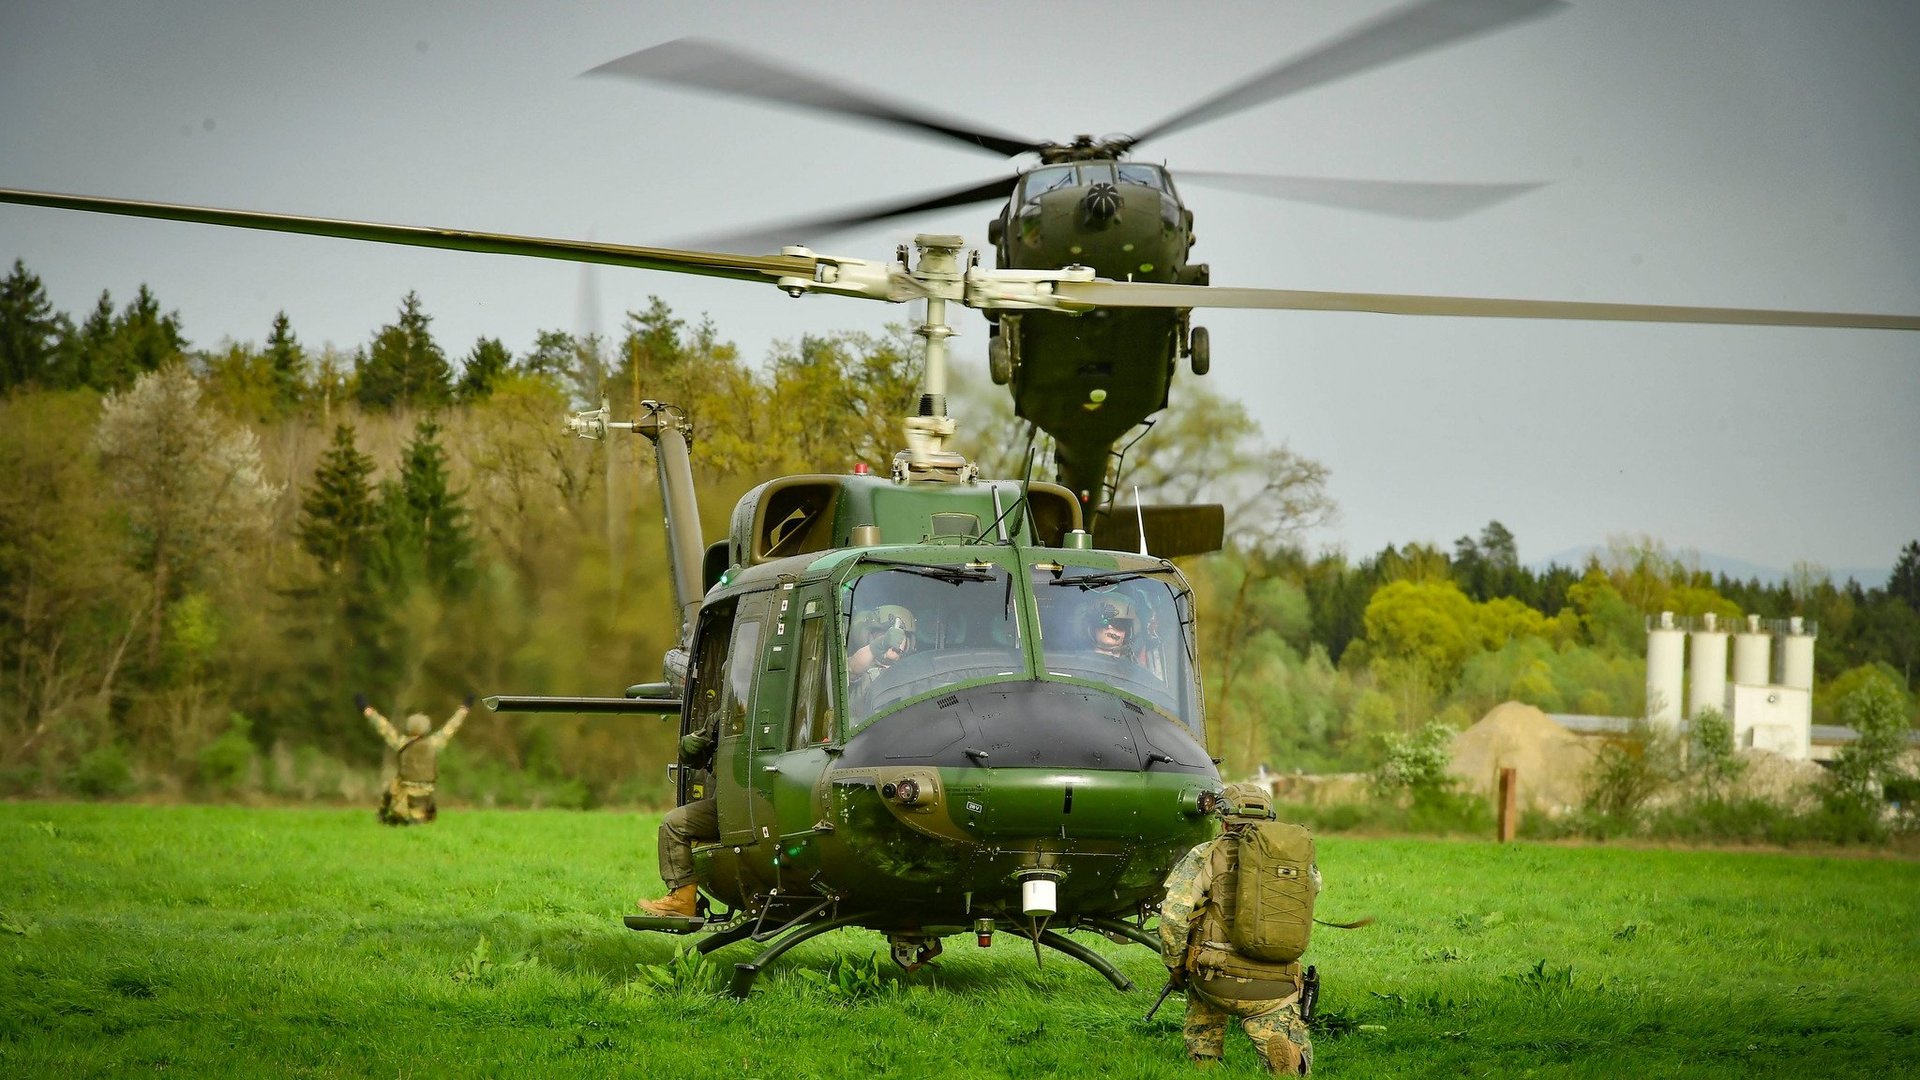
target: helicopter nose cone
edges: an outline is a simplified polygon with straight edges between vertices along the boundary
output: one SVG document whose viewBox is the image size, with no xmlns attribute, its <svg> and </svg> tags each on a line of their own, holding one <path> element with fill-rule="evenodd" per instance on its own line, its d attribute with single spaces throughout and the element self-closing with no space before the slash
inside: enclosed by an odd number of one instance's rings
<svg viewBox="0 0 1920 1080">
<path fill-rule="evenodd" d="M 1117 219 L 1122 206 L 1122 200 L 1115 185 L 1107 183 L 1096 183 L 1089 188 L 1082 201 L 1083 217 L 1089 226 L 1103 226 Z"/>
</svg>

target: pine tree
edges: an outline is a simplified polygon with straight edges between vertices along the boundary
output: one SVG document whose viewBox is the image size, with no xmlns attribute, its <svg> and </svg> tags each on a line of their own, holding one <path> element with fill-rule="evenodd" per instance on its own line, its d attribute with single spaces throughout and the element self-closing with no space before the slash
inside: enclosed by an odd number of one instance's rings
<svg viewBox="0 0 1920 1080">
<path fill-rule="evenodd" d="M 313 555 L 329 578 L 345 584 L 357 581 L 366 564 L 377 522 L 371 479 L 373 461 L 356 449 L 354 427 L 343 423 L 335 428 L 333 443 L 321 459 L 315 471 L 313 483 L 303 498 L 301 516 L 297 529 L 302 548 Z"/>
<path fill-rule="evenodd" d="M 139 376 L 155 371 L 183 357 L 188 344 L 182 334 L 178 312 L 163 313 L 157 299 L 146 285 L 142 285 L 134 298 L 121 313 L 113 318 L 104 341 L 99 341 L 93 353 L 89 384 L 105 391 L 129 388 Z M 108 302 L 103 292 L 102 303 Z"/>
<path fill-rule="evenodd" d="M 457 398 L 464 402 L 482 401 L 491 395 L 495 386 L 507 372 L 511 364 L 511 355 L 501 342 L 494 338 L 481 338 L 464 360 L 462 377 L 456 389 Z"/>
<path fill-rule="evenodd" d="M 400 476 L 382 486 L 381 517 L 383 536 L 380 567 L 387 586 L 396 594 L 417 579 L 444 595 L 456 595 L 465 591 L 473 579 L 475 543 L 461 493 L 450 489 L 445 454 L 438 441 L 439 427 L 431 420 L 421 420 L 402 456 Z"/>
<path fill-rule="evenodd" d="M 10 274 L 0 285 L 0 392 L 25 384 L 45 384 L 53 374 L 64 318 L 55 313 L 40 278 L 26 271 L 23 260 L 16 259 Z"/>
<path fill-rule="evenodd" d="M 1916 613 L 1920 615 L 1920 539 L 1908 543 L 1903 549 L 1890 577 L 1888 591 L 1891 596 L 1905 604 Z"/>
<path fill-rule="evenodd" d="M 403 301 L 398 321 L 380 329 L 358 371 L 358 400 L 364 407 L 380 409 L 442 405 L 452 399 L 452 371 L 443 351 L 433 340 L 428 328 L 432 319 L 423 312 L 417 293 L 409 292 Z"/>
<path fill-rule="evenodd" d="M 275 409 L 283 414 L 292 410 L 299 402 L 305 388 L 306 357 L 290 327 L 290 320 L 283 310 L 275 316 L 266 345 L 266 355 Z"/>
<path fill-rule="evenodd" d="M 114 333 L 115 315 L 110 292 L 103 290 L 94 307 L 81 325 L 67 336 L 62 346 L 53 383 L 63 389 L 103 386 L 98 375 L 104 370 L 105 356 Z"/>
</svg>

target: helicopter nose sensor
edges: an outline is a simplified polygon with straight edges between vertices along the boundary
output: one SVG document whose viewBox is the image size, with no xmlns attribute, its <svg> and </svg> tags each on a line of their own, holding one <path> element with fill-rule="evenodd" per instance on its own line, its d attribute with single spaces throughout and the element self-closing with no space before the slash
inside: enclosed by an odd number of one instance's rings
<svg viewBox="0 0 1920 1080">
<path fill-rule="evenodd" d="M 1081 203 L 1086 223 L 1093 226 L 1105 225 L 1117 218 L 1123 203 L 1115 185 L 1108 183 L 1096 183 L 1089 188 Z"/>
</svg>

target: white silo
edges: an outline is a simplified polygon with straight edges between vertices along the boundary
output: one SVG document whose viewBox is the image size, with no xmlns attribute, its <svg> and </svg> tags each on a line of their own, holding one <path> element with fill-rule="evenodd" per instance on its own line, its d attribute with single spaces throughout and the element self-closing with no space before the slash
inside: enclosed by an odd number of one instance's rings
<svg viewBox="0 0 1920 1080">
<path fill-rule="evenodd" d="M 1662 612 L 1657 621 L 1649 620 L 1647 654 L 1647 719 L 1670 728 L 1677 727 L 1680 718 L 1685 634 L 1677 625 L 1671 612 Z"/>
<path fill-rule="evenodd" d="M 1814 675 L 1814 649 L 1815 633 L 1808 628 L 1801 617 L 1795 616 L 1788 620 L 1788 632 L 1780 638 L 1782 674 L 1781 684 L 1787 687 L 1808 691 L 1812 691 Z"/>
<path fill-rule="evenodd" d="M 1727 709 L 1726 703 L 1728 634 L 1718 629 L 1716 615 L 1708 613 L 1701 617 L 1700 625 L 1690 633 L 1689 684 L 1687 716 L 1690 720 L 1708 710 L 1718 711 L 1724 715 Z"/>
<path fill-rule="evenodd" d="M 1734 636 L 1732 674 L 1735 685 L 1762 686 L 1770 684 L 1770 637 L 1763 627 L 1759 615 L 1748 615 L 1746 629 Z"/>
</svg>

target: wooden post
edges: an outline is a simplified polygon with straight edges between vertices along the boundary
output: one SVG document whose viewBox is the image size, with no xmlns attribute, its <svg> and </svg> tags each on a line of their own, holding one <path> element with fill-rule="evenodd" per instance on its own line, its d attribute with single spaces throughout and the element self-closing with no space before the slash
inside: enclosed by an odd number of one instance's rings
<svg viewBox="0 0 1920 1080">
<path fill-rule="evenodd" d="M 1517 796 L 1516 769 L 1512 767 L 1502 767 L 1499 772 L 1499 800 L 1497 829 L 1498 841 L 1502 843 L 1510 842 L 1514 839 L 1516 826 L 1516 800 Z"/>
</svg>

